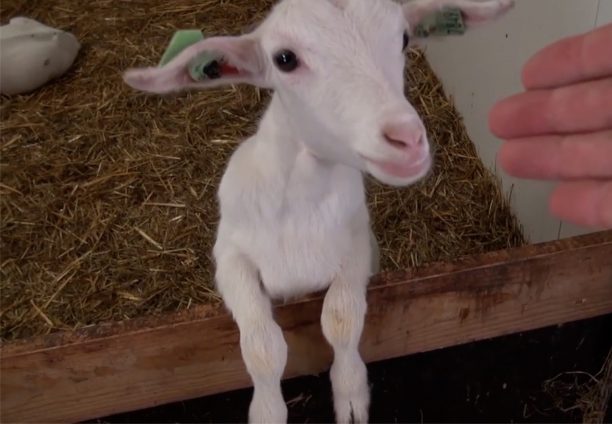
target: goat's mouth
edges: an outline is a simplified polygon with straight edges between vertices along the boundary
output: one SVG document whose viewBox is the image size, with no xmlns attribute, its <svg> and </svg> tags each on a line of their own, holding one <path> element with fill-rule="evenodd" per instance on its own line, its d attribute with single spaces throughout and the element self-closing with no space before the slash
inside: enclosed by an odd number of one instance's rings
<svg viewBox="0 0 612 424">
<path fill-rule="evenodd" d="M 427 174 L 432 164 L 432 160 L 431 155 L 427 154 L 422 157 L 415 160 L 401 162 L 395 161 L 376 160 L 363 156 L 362 157 L 367 163 L 381 173 L 390 177 L 402 179 L 415 179 Z"/>
</svg>

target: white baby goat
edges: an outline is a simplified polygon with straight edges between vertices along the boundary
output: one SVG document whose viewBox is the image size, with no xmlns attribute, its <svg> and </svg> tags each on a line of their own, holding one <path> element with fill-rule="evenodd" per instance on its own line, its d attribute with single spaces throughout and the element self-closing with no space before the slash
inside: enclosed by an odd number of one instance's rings
<svg viewBox="0 0 612 424">
<path fill-rule="evenodd" d="M 287 410 L 281 391 L 280 380 L 286 364 L 287 347 L 280 327 L 273 320 L 271 299 L 285 299 L 328 288 L 321 317 L 322 331 L 336 354 L 330 370 L 337 422 L 367 422 L 369 405 L 368 373 L 358 351 L 366 309 L 366 286 L 373 269 L 371 235 L 362 172 L 369 173 L 383 183 L 404 187 L 424 177 L 432 166 L 429 145 L 421 119 L 404 96 L 403 76 L 406 44 L 416 25 L 429 13 L 448 5 L 461 8 L 468 24 L 499 17 L 512 6 L 512 0 L 415 0 L 401 5 L 390 0 L 282 0 L 256 30 L 243 36 L 210 38 L 189 47 L 164 67 L 127 70 L 124 79 L 133 88 L 154 93 L 166 93 L 183 89 L 212 87 L 221 84 L 248 83 L 274 90 L 274 95 L 255 135 L 242 143 L 232 156 L 219 188 L 221 219 L 214 251 L 217 287 L 239 327 L 242 356 L 255 387 L 249 413 L 250 422 L 279 423 L 287 420 Z M 204 70 L 209 78 L 196 82 L 188 74 L 188 64 L 203 51 L 216 51 L 224 57 Z"/>
</svg>

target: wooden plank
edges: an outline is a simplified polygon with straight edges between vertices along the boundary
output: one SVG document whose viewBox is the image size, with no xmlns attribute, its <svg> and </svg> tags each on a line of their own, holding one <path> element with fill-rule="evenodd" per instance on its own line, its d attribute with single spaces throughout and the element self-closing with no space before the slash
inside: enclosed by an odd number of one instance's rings
<svg viewBox="0 0 612 424">
<path fill-rule="evenodd" d="M 237 329 L 229 316 L 221 310 L 201 308 L 196 310 L 155 319 L 136 320 L 7 344 L 1 349 L 1 418 L 3 422 L 38 422 L 77 421 L 250 386 L 240 355 Z M 512 250 L 467 257 L 452 263 L 436 264 L 415 271 L 384 274 L 374 279 L 368 294 L 369 310 L 361 348 L 364 357 L 368 362 L 411 354 L 605 314 L 612 312 L 612 230 L 587 236 Z M 286 377 L 318 373 L 329 367 L 331 354 L 320 332 L 319 321 L 322 298 L 318 297 L 277 307 L 275 313 L 284 330 L 290 349 Z"/>
</svg>

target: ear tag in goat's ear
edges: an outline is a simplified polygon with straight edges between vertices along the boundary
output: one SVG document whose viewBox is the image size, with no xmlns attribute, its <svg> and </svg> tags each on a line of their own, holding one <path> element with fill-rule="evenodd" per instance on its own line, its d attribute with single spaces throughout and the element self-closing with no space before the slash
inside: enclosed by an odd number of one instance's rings
<svg viewBox="0 0 612 424">
<path fill-rule="evenodd" d="M 182 51 L 186 48 L 204 39 L 202 32 L 198 30 L 178 30 L 173 36 L 160 61 L 159 66 L 164 66 L 178 55 Z"/>
<path fill-rule="evenodd" d="M 191 60 L 188 66 L 188 72 L 191 78 L 195 81 L 201 81 L 220 78 L 224 73 L 234 74 L 239 72 L 235 68 L 231 67 L 224 63 L 223 55 L 215 52 L 203 52 L 195 58 Z M 167 64 L 186 48 L 204 39 L 202 32 L 198 30 L 179 30 L 173 36 L 160 61 L 159 66 L 163 66 Z"/>
<path fill-rule="evenodd" d="M 222 54 L 213 52 L 204 52 L 192 60 L 189 64 L 189 74 L 194 81 L 202 81 L 216 79 L 228 74 L 237 74 L 238 70 L 230 66 L 226 63 Z"/>
<path fill-rule="evenodd" d="M 424 18 L 422 22 L 415 28 L 414 33 L 415 36 L 421 38 L 426 38 L 430 36 L 464 35 L 466 29 L 461 10 L 457 8 L 445 8 Z"/>
</svg>

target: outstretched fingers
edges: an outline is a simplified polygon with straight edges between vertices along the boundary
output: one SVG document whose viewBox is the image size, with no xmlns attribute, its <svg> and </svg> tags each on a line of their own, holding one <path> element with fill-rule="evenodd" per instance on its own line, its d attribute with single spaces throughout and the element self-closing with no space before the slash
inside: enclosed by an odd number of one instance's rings
<svg viewBox="0 0 612 424">
<path fill-rule="evenodd" d="M 553 180 L 562 180 L 604 178 L 612 179 L 612 130 L 586 134 L 575 134 L 563 136 L 545 136 L 513 140 L 503 144 L 499 152 L 498 159 L 501 166 L 511 175 L 522 178 Z"/>
<path fill-rule="evenodd" d="M 612 78 L 608 78 L 549 90 L 528 91 L 505 99 L 496 104 L 490 114 L 490 127 L 495 135 L 505 140 L 518 138 L 554 134 L 584 133 L 604 130 L 612 126 Z"/>
<path fill-rule="evenodd" d="M 542 50 L 531 58 L 525 66 L 522 77 L 524 86 L 529 90 L 551 88 L 572 84 L 582 81 L 598 79 L 612 74 L 612 56 L 611 52 L 612 28 L 612 22 L 585 35 L 573 36 L 560 41 Z"/>
<path fill-rule="evenodd" d="M 581 226 L 608 229 L 612 229 L 612 181 L 603 181 L 592 180 L 588 181 L 565 182 L 559 185 L 553 193 L 550 202 L 551 212 L 559 218 L 563 220 L 569 221 Z"/>
</svg>

